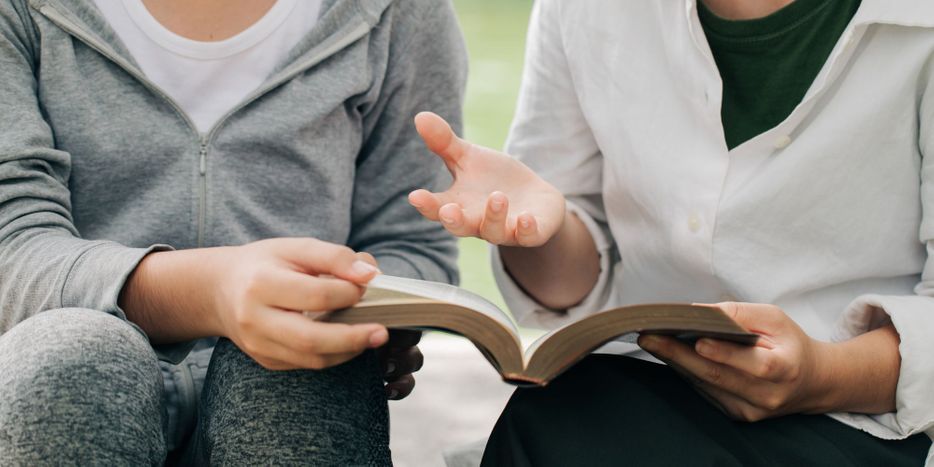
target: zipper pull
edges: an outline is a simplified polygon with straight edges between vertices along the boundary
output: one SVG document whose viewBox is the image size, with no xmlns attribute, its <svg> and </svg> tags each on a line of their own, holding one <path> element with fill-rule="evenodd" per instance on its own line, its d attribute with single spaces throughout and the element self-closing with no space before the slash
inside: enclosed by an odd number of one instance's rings
<svg viewBox="0 0 934 467">
<path fill-rule="evenodd" d="M 199 172 L 203 177 L 206 173 L 206 166 L 207 144 L 203 141 L 200 146 Z"/>
</svg>

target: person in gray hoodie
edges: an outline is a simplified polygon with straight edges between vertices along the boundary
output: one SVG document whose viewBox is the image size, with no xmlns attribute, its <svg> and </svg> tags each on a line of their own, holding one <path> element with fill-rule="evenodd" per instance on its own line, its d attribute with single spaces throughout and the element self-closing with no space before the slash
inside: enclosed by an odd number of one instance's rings
<svg viewBox="0 0 934 467">
<path fill-rule="evenodd" d="M 403 397 L 410 390 L 421 359 L 412 340 L 390 347 L 382 369 L 375 348 L 386 349 L 388 331 L 377 325 L 342 326 L 309 320 L 300 311 L 325 311 L 356 303 L 366 282 L 378 272 L 455 283 L 456 244 L 443 228 L 424 219 L 408 205 L 405 194 L 417 187 L 440 187 L 446 184 L 444 167 L 428 155 L 411 122 L 417 110 L 432 109 L 459 127 L 466 70 L 464 43 L 449 0 L 322 0 L 310 27 L 275 61 L 256 87 L 205 126 L 145 65 L 150 57 L 133 56 L 133 44 L 94 0 L 1 0 L 0 5 L 0 465 L 32 465 L 71 462 L 117 465 L 176 463 L 366 465 L 390 464 L 386 396 Z M 227 14 L 245 2 L 224 3 Z"/>
</svg>

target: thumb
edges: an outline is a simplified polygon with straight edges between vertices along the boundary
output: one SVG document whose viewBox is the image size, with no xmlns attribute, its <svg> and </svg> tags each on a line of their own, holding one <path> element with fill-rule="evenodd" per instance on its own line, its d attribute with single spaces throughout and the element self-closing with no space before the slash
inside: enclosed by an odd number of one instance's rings
<svg viewBox="0 0 934 467">
<path fill-rule="evenodd" d="M 736 322 L 750 332 L 767 336 L 773 336 L 781 334 L 788 329 L 788 324 L 793 322 L 783 310 L 777 306 L 766 304 L 738 302 L 724 302 L 715 305 Z M 760 344 L 764 341 L 760 339 Z"/>
<path fill-rule="evenodd" d="M 422 112 L 415 116 L 415 128 L 430 150 L 442 158 L 451 171 L 465 153 L 469 143 L 457 137 L 448 123 L 441 117 L 431 112 Z"/>
</svg>

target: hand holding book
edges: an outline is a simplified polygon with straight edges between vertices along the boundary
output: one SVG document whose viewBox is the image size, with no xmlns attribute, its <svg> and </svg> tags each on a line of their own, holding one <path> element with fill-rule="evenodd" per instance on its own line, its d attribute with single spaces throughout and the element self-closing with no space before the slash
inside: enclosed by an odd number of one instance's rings
<svg viewBox="0 0 934 467">
<path fill-rule="evenodd" d="M 717 305 L 737 323 L 756 332 L 760 337 L 753 346 L 736 345 L 730 342 L 712 339 L 701 339 L 693 343 L 686 343 L 661 336 L 645 335 L 639 338 L 638 344 L 677 371 L 688 380 L 712 403 L 733 418 L 746 421 L 755 421 L 787 414 L 841 412 L 883 413 L 895 410 L 895 388 L 899 372 L 898 335 L 893 326 L 888 325 L 843 342 L 825 342 L 810 337 L 780 308 L 774 305 L 750 303 L 724 303 Z"/>
</svg>

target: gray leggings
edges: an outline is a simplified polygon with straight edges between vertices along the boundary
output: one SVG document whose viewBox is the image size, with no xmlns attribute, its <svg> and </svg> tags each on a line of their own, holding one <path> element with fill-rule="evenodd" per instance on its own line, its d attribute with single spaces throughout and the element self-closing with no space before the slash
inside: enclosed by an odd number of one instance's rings
<svg viewBox="0 0 934 467">
<path fill-rule="evenodd" d="M 92 310 L 68 309 L 45 312 L 23 322 L 0 337 L 0 465 L 160 465 L 166 462 L 168 421 L 162 374 L 155 353 L 146 339 L 123 320 Z M 197 428 L 170 461 L 198 465 L 310 464 L 317 465 L 390 465 L 387 406 L 375 356 L 370 352 L 344 365 L 322 371 L 270 372 L 259 366 L 224 338 L 215 347 L 198 409 Z"/>
</svg>

